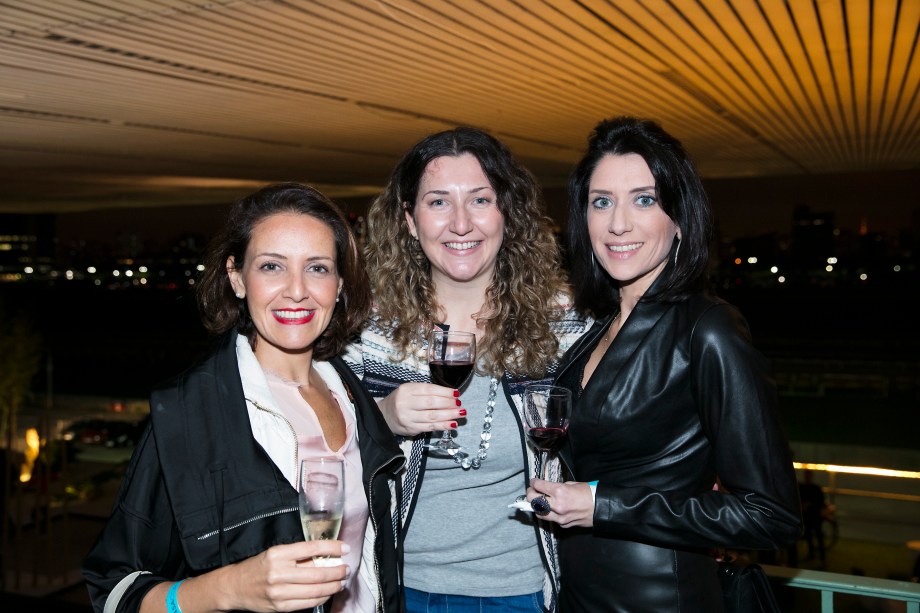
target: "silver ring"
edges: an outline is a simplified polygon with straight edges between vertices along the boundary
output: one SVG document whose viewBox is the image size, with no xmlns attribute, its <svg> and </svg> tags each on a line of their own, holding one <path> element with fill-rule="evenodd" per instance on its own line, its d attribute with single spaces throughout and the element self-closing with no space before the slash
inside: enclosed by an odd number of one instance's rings
<svg viewBox="0 0 920 613">
<path fill-rule="evenodd" d="M 540 516 L 544 516 L 549 514 L 551 510 L 551 507 L 549 502 L 545 496 L 540 496 L 531 500 L 531 507 L 536 515 Z"/>
</svg>

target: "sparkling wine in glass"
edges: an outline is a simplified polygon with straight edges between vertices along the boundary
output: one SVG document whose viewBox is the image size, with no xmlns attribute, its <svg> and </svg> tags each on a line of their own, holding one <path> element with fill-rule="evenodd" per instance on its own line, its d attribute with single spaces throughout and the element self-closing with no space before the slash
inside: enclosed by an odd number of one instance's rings
<svg viewBox="0 0 920 613">
<path fill-rule="evenodd" d="M 472 333 L 434 329 L 429 336 L 428 359 L 432 383 L 460 390 L 472 373 L 476 357 L 476 336 Z M 462 449 L 453 439 L 451 431 L 444 430 L 439 440 L 427 446 L 429 454 L 438 457 L 454 457 L 463 454 Z"/>
<path fill-rule="evenodd" d="M 550 385 L 531 385 L 524 389 L 524 420 L 525 432 L 529 442 L 536 449 L 539 458 L 538 477 L 546 480 L 546 470 L 551 454 L 556 452 L 563 445 L 567 433 L 572 403 L 572 394 L 567 388 Z"/>
<path fill-rule="evenodd" d="M 345 498 L 344 479 L 344 459 L 330 456 L 308 458 L 301 461 L 298 483 L 299 505 L 303 533 L 306 540 L 333 540 L 338 538 L 343 516 Z M 318 566 L 328 565 L 329 559 L 324 557 L 315 557 L 314 564 Z M 313 610 L 319 612 L 323 611 L 321 606 Z"/>
</svg>

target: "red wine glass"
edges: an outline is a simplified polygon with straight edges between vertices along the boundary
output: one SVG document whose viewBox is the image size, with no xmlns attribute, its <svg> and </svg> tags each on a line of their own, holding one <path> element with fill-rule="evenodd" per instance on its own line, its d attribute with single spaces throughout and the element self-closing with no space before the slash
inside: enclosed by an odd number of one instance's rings
<svg viewBox="0 0 920 613">
<path fill-rule="evenodd" d="M 459 390 L 471 376 L 476 358 L 476 336 L 472 333 L 434 329 L 429 336 L 428 361 L 432 383 Z M 453 457 L 463 454 L 462 447 L 455 442 L 451 430 L 444 430 L 439 441 L 427 445 L 430 455 L 437 457 Z"/>
<path fill-rule="evenodd" d="M 529 385 L 524 392 L 524 423 L 527 439 L 537 452 L 539 462 L 537 474 L 542 479 L 546 479 L 546 470 L 551 454 L 556 452 L 564 443 L 567 433 L 572 404 L 572 394 L 567 388 L 550 385 Z"/>
</svg>

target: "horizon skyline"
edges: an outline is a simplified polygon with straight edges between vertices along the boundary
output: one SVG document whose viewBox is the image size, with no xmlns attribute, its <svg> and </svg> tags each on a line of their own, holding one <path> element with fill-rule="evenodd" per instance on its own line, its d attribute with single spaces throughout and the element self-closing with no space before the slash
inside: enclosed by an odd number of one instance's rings
<svg viewBox="0 0 920 613">
<path fill-rule="evenodd" d="M 738 179 L 703 179 L 711 203 L 716 226 L 724 238 L 737 239 L 792 231 L 794 209 L 803 204 L 816 214 L 829 212 L 834 214 L 835 228 L 856 233 L 865 225 L 870 233 L 896 234 L 908 228 L 920 233 L 920 170 L 897 172 L 836 175 Z M 224 202 L 153 207 L 126 207 L 93 209 L 74 212 L 39 212 L 35 215 L 54 215 L 56 236 L 63 245 L 81 239 L 107 242 L 125 234 L 137 234 L 150 241 L 168 241 L 188 233 L 210 236 L 223 222 L 232 200 Z M 543 189 L 547 212 L 558 225 L 564 226 L 568 210 L 565 188 L 556 186 Z M 367 197 L 333 198 L 346 213 L 364 214 L 372 199 Z M 28 213 L 3 213 L 3 215 L 28 216 Z M 245 190 L 240 197 L 255 190 Z"/>
</svg>

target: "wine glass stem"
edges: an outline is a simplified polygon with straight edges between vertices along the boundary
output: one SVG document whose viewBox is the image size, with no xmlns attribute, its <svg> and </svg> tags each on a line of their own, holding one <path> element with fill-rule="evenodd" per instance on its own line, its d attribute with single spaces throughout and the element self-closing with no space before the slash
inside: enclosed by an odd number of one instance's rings
<svg viewBox="0 0 920 613">
<path fill-rule="evenodd" d="M 548 452 L 544 451 L 540 451 L 540 465 L 539 478 L 545 480 L 547 479 L 546 473 L 547 469 L 548 457 Z"/>
<path fill-rule="evenodd" d="M 451 431 L 449 430 L 443 430 L 441 434 L 441 446 L 449 447 L 452 440 Z"/>
</svg>

